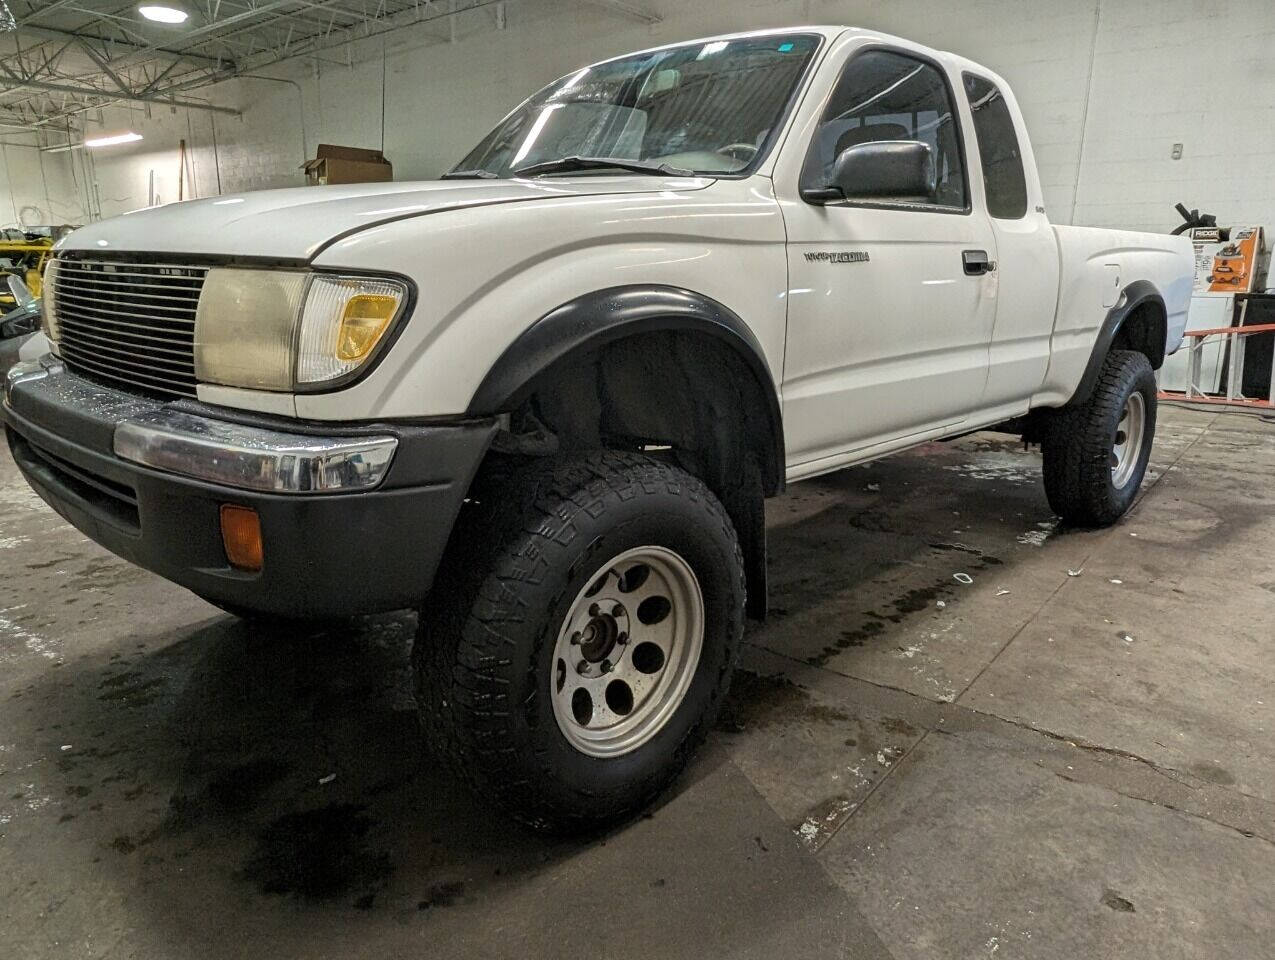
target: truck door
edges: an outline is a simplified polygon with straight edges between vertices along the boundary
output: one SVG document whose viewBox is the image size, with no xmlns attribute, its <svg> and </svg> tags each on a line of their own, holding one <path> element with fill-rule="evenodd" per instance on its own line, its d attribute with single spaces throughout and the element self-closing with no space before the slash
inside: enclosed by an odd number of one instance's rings
<svg viewBox="0 0 1275 960">
<path fill-rule="evenodd" d="M 983 178 L 986 203 L 997 245 L 997 311 L 990 353 L 990 368 L 984 404 L 988 409 L 1011 405 L 1006 415 L 1026 411 L 1030 396 L 1041 387 L 1048 368 L 1057 297 L 1059 262 L 1056 236 L 1045 214 L 1027 136 L 1019 134 L 1023 122 L 1016 105 L 993 80 L 967 71 L 961 77 L 971 112 Z"/>
<path fill-rule="evenodd" d="M 819 205 L 801 200 L 798 184 L 787 183 L 778 168 L 776 190 L 782 201 L 788 238 L 788 327 L 783 380 L 784 420 L 790 472 L 799 477 L 846 459 L 848 451 L 905 444 L 906 438 L 959 423 L 981 405 L 988 369 L 988 352 L 995 314 L 995 244 L 988 218 L 971 199 L 960 116 L 946 70 L 921 55 L 873 46 L 850 55 L 814 123 L 797 122 L 793 130 L 808 138 L 800 185 L 827 185 L 835 157 L 847 147 L 876 140 L 920 140 L 932 147 L 938 190 L 928 202 L 838 200 Z"/>
</svg>

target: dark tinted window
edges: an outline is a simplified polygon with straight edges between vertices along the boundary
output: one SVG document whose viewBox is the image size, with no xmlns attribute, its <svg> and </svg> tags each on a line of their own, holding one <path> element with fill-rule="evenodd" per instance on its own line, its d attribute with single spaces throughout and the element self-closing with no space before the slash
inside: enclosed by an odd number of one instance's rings
<svg viewBox="0 0 1275 960">
<path fill-rule="evenodd" d="M 964 86 L 972 111 L 976 136 L 982 161 L 985 190 L 990 216 L 1003 219 L 1020 219 L 1027 212 L 1027 195 L 1024 170 L 1018 138 L 1008 106 L 998 88 L 988 80 L 971 74 L 964 74 Z"/>
<path fill-rule="evenodd" d="M 934 153 L 938 187 L 935 204 L 961 209 L 967 206 L 961 144 L 951 95 L 942 73 L 929 63 L 886 50 L 871 50 L 853 57 L 839 80 L 814 139 L 803 177 L 803 185 L 820 186 L 830 182 L 833 162 L 840 151 L 861 143 L 886 140 L 920 140 L 930 145 Z"/>
</svg>

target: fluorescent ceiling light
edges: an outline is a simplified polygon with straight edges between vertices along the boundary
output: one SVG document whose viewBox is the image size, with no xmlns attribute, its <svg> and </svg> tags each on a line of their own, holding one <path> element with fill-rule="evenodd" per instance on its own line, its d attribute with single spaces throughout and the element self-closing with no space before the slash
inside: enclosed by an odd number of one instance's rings
<svg viewBox="0 0 1275 960">
<path fill-rule="evenodd" d="M 91 148 L 107 146 L 143 140 L 143 135 L 130 131 L 118 134 L 108 135 L 92 138 L 85 138 L 84 145 Z"/>
<path fill-rule="evenodd" d="M 167 24 L 177 24 L 184 23 L 188 18 L 188 13 L 181 9 L 169 6 L 159 5 L 140 5 L 137 10 L 144 18 L 156 22 Z"/>
</svg>

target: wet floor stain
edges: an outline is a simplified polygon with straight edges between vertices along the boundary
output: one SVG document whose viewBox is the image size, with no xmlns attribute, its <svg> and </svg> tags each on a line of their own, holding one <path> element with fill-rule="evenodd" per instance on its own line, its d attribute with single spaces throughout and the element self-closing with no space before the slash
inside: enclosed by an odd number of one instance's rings
<svg viewBox="0 0 1275 960">
<path fill-rule="evenodd" d="M 905 737 L 914 737 L 919 735 L 920 731 L 910 723 L 900 718 L 894 718 L 886 718 L 881 721 L 881 727 L 888 732 Z"/>
<path fill-rule="evenodd" d="M 98 699 L 104 701 L 120 701 L 131 707 L 147 706 L 155 700 L 166 681 L 163 677 L 146 678 L 140 673 L 133 671 L 126 671 L 106 678 L 100 683 Z"/>
<path fill-rule="evenodd" d="M 1235 784 L 1235 777 L 1224 769 L 1214 764 L 1205 762 L 1198 762 L 1190 765 L 1187 769 L 1193 775 L 1214 784 L 1228 786 Z"/>
<path fill-rule="evenodd" d="M 837 644 L 837 649 L 845 649 L 862 646 L 871 638 L 884 631 L 886 620 L 879 615 L 871 611 L 863 611 L 862 616 L 868 618 L 858 627 L 852 630 L 844 630 L 840 632 L 840 640 Z"/>
<path fill-rule="evenodd" d="M 430 888 L 424 898 L 419 901 L 417 905 L 418 910 L 424 910 L 441 907 L 450 907 L 467 901 L 465 894 L 467 885 L 462 881 L 449 881 L 436 884 Z"/>
<path fill-rule="evenodd" d="M 804 720 L 832 723 L 842 723 L 852 720 L 851 716 L 842 710 L 818 703 L 792 681 L 780 676 L 768 676 L 741 670 L 734 674 L 731 689 L 719 715 L 717 729 L 722 732 L 735 733 L 764 728 L 774 723 Z"/>
<path fill-rule="evenodd" d="M 823 666 L 839 654 L 848 649 L 865 646 L 872 639 L 888 632 L 887 624 L 900 624 L 912 615 L 931 609 L 940 601 L 946 602 L 959 600 L 961 586 L 946 577 L 936 582 L 909 587 L 876 607 L 860 612 L 861 622 L 849 630 L 841 630 L 836 638 L 819 652 L 805 658 L 806 662 L 815 666 Z M 966 557 L 962 562 L 963 572 L 977 573 L 1003 564 L 1003 560 L 967 544 L 956 542 L 933 542 L 928 544 L 929 549 L 939 554 L 952 553 Z"/>
<path fill-rule="evenodd" d="M 208 785 L 207 794 L 214 805 L 226 811 L 244 810 L 253 807 L 268 789 L 287 775 L 292 769 L 292 763 L 271 758 L 259 758 L 240 764 L 214 778 Z"/>
<path fill-rule="evenodd" d="M 389 855 L 371 844 L 368 836 L 375 823 L 362 805 L 336 804 L 325 807 L 289 813 L 271 822 L 259 835 L 255 849 L 244 865 L 242 875 L 264 894 L 292 894 L 315 900 L 329 899 L 356 889 L 365 897 L 381 888 L 394 869 Z"/>
</svg>

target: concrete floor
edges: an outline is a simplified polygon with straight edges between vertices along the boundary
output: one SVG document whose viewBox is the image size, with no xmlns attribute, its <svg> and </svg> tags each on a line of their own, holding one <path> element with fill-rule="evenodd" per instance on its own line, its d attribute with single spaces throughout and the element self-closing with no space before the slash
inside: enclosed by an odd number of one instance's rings
<svg viewBox="0 0 1275 960">
<path fill-rule="evenodd" d="M 6 454 L 0 461 L 0 953 L 3 957 L 645 957 L 1082 958 L 1267 957 L 1275 951 L 1275 655 L 1275 427 L 1245 415 L 1164 409 L 1145 496 L 1124 523 L 1103 532 L 1058 529 L 1043 498 L 1037 456 L 996 435 L 978 435 L 796 486 L 769 508 L 775 617 L 751 633 L 731 702 L 708 748 L 650 816 L 591 843 L 546 842 L 511 827 L 460 792 L 419 748 L 407 668 L 412 616 L 372 618 L 345 632 L 265 634 L 89 544 L 26 490 Z"/>
</svg>

